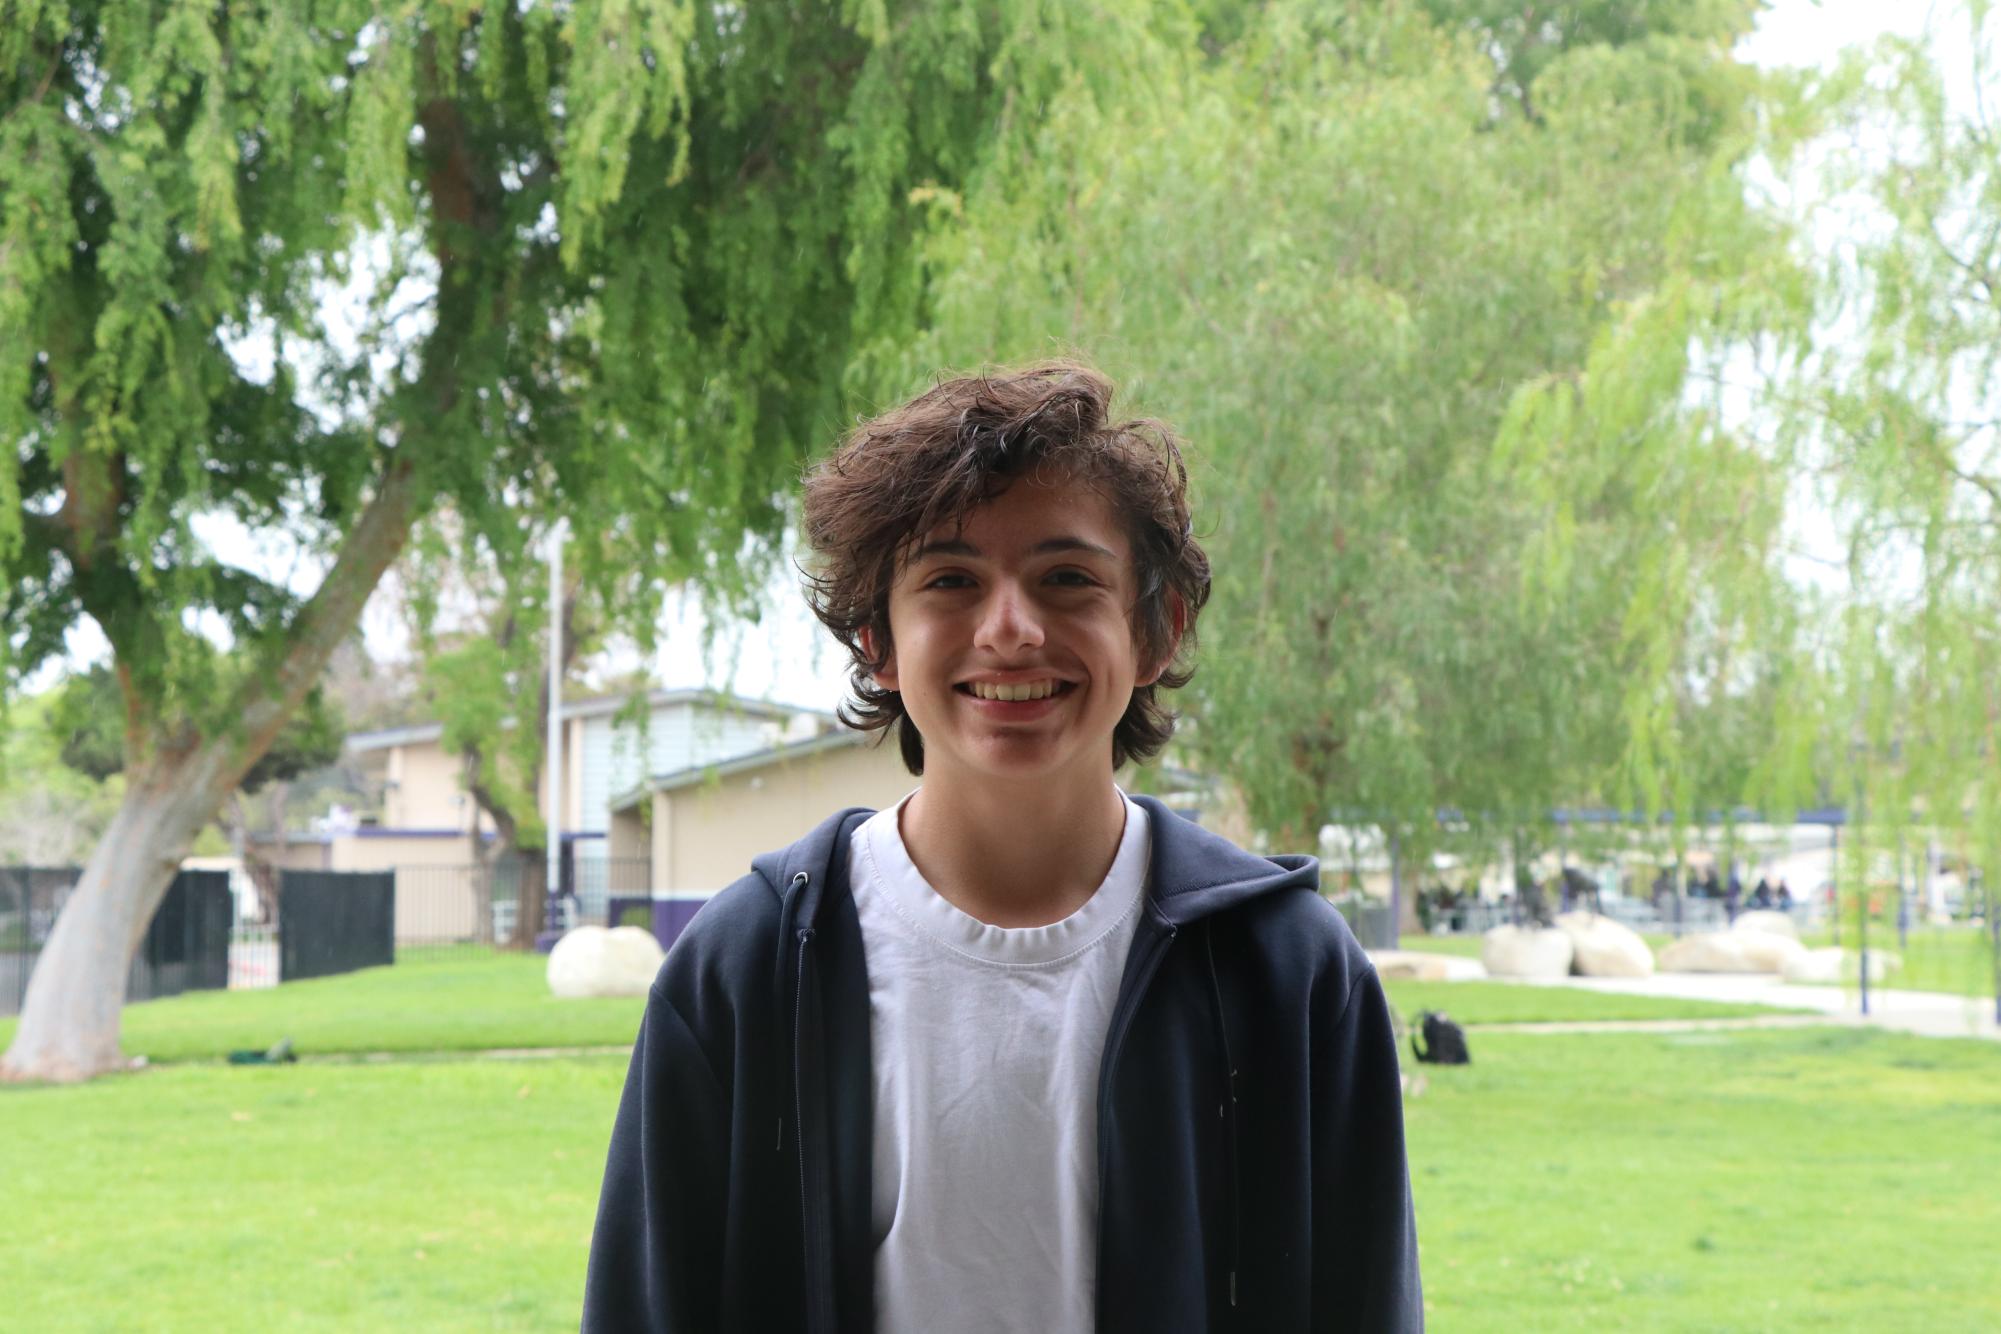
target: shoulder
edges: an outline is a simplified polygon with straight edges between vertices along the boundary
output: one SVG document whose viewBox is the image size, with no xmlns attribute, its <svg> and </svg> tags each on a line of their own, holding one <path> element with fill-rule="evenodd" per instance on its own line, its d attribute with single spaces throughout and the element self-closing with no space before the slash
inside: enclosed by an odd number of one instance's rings
<svg viewBox="0 0 2001 1334">
<path fill-rule="evenodd" d="M 669 950 L 655 987 L 686 985 L 699 979 L 710 985 L 736 975 L 751 972 L 767 973 L 775 957 L 781 906 L 780 893 L 757 872 L 744 875 L 703 904 Z"/>
<path fill-rule="evenodd" d="M 1230 916 L 1256 961 L 1280 990 L 1312 995 L 1316 1003 L 1344 1005 L 1358 983 L 1375 975 L 1375 968 L 1338 909 L 1314 889 L 1296 888 L 1262 896 L 1239 906 Z"/>
<path fill-rule="evenodd" d="M 663 994 L 686 1012 L 691 1002 L 724 994 L 765 998 L 780 954 L 780 936 L 795 876 L 803 872 L 808 883 L 824 887 L 830 865 L 844 854 L 850 832 L 871 812 L 849 809 L 834 813 L 798 841 L 755 858 L 753 869 L 705 902 L 669 951 L 653 988 L 656 998 Z"/>
</svg>

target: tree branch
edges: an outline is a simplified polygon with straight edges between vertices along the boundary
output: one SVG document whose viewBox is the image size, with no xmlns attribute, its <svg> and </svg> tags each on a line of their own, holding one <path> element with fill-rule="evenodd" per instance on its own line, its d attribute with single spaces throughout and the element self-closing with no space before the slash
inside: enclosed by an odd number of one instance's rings
<svg viewBox="0 0 2001 1334">
<path fill-rule="evenodd" d="M 1925 220 L 1928 234 L 1947 261 L 1967 275 L 1985 294 L 1989 304 L 2001 305 L 2001 278 L 1991 272 L 1983 265 L 1966 258 L 1961 257 L 1940 231 L 1938 219 L 1928 214 Z"/>
<path fill-rule="evenodd" d="M 422 504 L 414 461 L 399 451 L 388 463 L 374 493 L 341 544 L 336 561 L 287 632 L 283 655 L 268 672 L 253 673 L 239 688 L 230 713 L 242 720 L 244 737 L 228 785 L 233 788 L 311 691 L 339 643 L 353 631 L 365 604 L 383 574 L 402 549 Z"/>
</svg>

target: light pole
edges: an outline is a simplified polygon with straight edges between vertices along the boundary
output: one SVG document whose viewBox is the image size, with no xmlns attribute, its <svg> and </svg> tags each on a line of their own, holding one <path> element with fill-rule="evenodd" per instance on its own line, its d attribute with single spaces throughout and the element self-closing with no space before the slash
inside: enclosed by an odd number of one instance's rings
<svg viewBox="0 0 2001 1334">
<path fill-rule="evenodd" d="M 548 702 L 545 745 L 547 785 L 545 886 L 545 929 L 537 941 L 537 949 L 547 953 L 562 934 L 559 898 L 560 887 L 563 774 L 561 695 L 563 576 L 563 544 L 566 537 L 566 520 L 558 517 L 549 534 L 548 649 Z"/>
</svg>

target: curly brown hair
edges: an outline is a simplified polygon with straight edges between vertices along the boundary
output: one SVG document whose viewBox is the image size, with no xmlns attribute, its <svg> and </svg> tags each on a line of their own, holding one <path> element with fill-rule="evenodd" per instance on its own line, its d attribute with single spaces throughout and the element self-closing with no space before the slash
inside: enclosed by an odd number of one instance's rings
<svg viewBox="0 0 2001 1334">
<path fill-rule="evenodd" d="M 888 612 L 890 591 L 917 541 L 943 524 L 958 524 L 1017 479 L 1044 466 L 1100 491 L 1128 533 L 1139 591 L 1130 615 L 1137 655 L 1148 666 L 1174 655 L 1155 683 L 1137 688 L 1113 735 L 1113 768 L 1154 756 L 1171 736 L 1176 718 L 1156 697 L 1156 687 L 1177 688 L 1191 680 L 1196 617 L 1210 594 L 1210 563 L 1193 533 L 1180 442 L 1167 424 L 1151 419 L 1110 421 L 1114 385 L 1100 371 L 1074 361 L 1055 361 L 946 380 L 908 402 L 858 426 L 805 478 L 804 533 L 815 558 L 804 579 L 811 609 L 850 653 L 854 699 L 840 707 L 840 718 L 853 728 L 885 733 L 897 723 L 901 756 L 912 774 L 923 773 L 924 745 L 897 692 L 880 687 L 874 678 L 893 654 Z"/>
</svg>

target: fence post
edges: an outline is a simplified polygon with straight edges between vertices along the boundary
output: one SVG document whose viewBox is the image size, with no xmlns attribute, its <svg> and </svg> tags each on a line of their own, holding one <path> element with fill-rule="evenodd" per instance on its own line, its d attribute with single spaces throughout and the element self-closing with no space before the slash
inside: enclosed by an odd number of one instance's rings
<svg viewBox="0 0 2001 1334">
<path fill-rule="evenodd" d="M 1391 831 L 1389 840 L 1391 881 L 1389 948 L 1400 948 L 1400 920 L 1402 899 L 1400 841 L 1396 833 Z"/>
<path fill-rule="evenodd" d="M 1995 1016 L 1997 1025 L 2001 1025 L 2001 914 L 1997 914 L 1996 890 L 1991 883 L 1985 887 L 1985 904 L 1987 924 L 1990 937 L 1990 959 L 1994 974 L 1995 998 Z"/>
</svg>

